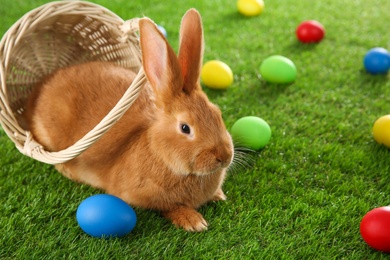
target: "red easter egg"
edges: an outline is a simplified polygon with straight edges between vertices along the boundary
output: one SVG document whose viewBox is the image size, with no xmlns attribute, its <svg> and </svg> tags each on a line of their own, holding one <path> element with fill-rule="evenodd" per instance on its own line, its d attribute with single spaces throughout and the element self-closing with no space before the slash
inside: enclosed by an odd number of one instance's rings
<svg viewBox="0 0 390 260">
<path fill-rule="evenodd" d="M 299 41 L 303 42 L 304 43 L 317 43 L 321 41 L 324 37 L 325 35 L 325 30 L 321 23 L 318 22 L 313 20 L 308 20 L 310 21 L 305 21 L 300 24 L 297 28 L 296 31 L 296 35 Z"/>
<path fill-rule="evenodd" d="M 390 252 L 390 206 L 385 206 L 387 207 L 382 207 L 376 208 L 368 212 L 363 218 L 360 224 L 360 232 L 363 238 L 369 246 L 377 250 L 385 252 Z"/>
</svg>

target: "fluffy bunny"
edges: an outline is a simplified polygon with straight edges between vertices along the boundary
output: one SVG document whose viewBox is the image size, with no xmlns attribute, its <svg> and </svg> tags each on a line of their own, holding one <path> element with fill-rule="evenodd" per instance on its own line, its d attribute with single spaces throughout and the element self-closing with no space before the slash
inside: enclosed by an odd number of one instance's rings
<svg viewBox="0 0 390 260">
<path fill-rule="evenodd" d="M 207 223 L 196 209 L 209 201 L 226 199 L 221 187 L 233 156 L 233 146 L 231 138 L 223 122 L 220 110 L 208 100 L 201 88 L 199 79 L 203 52 L 203 35 L 201 18 L 197 10 L 191 9 L 183 16 L 180 34 L 180 50 L 177 56 L 152 21 L 147 18 L 140 19 L 140 41 L 144 70 L 148 81 L 135 102 L 119 121 L 98 141 L 78 157 L 68 162 L 56 165 L 56 169 L 70 179 L 96 187 L 121 198 L 132 205 L 159 211 L 177 226 L 189 231 L 201 231 L 207 229 Z M 33 136 L 48 150 L 57 151 L 72 145 L 94 127 L 114 106 L 134 79 L 135 74 L 124 68 L 105 62 L 91 62 L 72 66 L 58 70 L 37 86 L 29 99 L 27 110 L 27 119 Z"/>
</svg>

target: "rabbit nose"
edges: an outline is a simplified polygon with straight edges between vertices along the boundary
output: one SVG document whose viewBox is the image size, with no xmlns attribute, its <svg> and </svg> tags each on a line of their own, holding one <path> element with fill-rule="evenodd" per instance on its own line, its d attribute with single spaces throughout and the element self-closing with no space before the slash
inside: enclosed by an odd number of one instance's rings
<svg viewBox="0 0 390 260">
<path fill-rule="evenodd" d="M 225 168 L 229 166 L 230 165 L 230 161 L 226 161 L 225 159 L 225 161 L 219 158 L 217 158 L 217 163 L 220 167 Z"/>
<path fill-rule="evenodd" d="M 230 163 L 232 155 L 232 153 L 228 150 L 223 150 L 218 152 L 217 152 L 215 157 L 218 164 L 219 164 L 223 167 L 227 167 Z"/>
<path fill-rule="evenodd" d="M 219 158 L 221 157 L 216 157 L 217 164 L 223 165 L 223 159 Z"/>
</svg>

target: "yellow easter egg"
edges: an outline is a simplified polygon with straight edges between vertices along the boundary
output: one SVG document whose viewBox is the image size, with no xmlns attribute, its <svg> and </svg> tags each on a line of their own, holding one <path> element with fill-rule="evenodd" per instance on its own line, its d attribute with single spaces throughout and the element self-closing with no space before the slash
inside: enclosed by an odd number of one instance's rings
<svg viewBox="0 0 390 260">
<path fill-rule="evenodd" d="M 375 122 L 372 130 L 374 138 L 377 143 L 382 144 L 389 148 L 390 148 L 390 115 L 385 115 L 376 120 Z"/>
<path fill-rule="evenodd" d="M 229 66 L 223 62 L 221 61 L 216 60 L 212 60 L 205 63 L 202 68 L 201 75 L 201 79 L 204 84 L 205 85 L 210 88 L 217 89 L 225 89 L 229 87 L 233 82 L 233 73 Z"/>
<path fill-rule="evenodd" d="M 262 13 L 262 12 L 264 8 L 264 4 L 263 0 L 238 0 L 237 5 L 238 11 L 242 14 L 246 16 L 256 16 Z"/>
</svg>

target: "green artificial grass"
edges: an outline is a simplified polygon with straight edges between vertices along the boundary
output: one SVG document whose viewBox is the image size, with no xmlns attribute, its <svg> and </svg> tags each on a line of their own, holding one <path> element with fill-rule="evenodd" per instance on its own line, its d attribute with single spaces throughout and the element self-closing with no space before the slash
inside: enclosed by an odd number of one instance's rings
<svg viewBox="0 0 390 260">
<path fill-rule="evenodd" d="M 247 18 L 236 13 L 236 0 L 222 1 L 194 0 L 183 1 L 139 0 L 95 0 L 125 19 L 146 15 L 166 28 L 171 45 L 177 50 L 179 23 L 184 12 L 191 7 L 197 8 L 203 17 L 206 44 L 204 60 L 219 59 L 230 65 L 234 73 L 234 84 L 225 91 L 205 90 L 212 101 L 220 106 L 228 129 L 241 117 L 251 115 L 261 117 L 269 123 L 273 132 L 271 142 L 255 156 L 248 155 L 247 168 L 238 167 L 228 175 L 224 187 L 228 200 L 203 206 L 200 211 L 209 222 L 209 230 L 202 233 L 189 233 L 176 228 L 153 211 L 135 208 L 138 218 L 137 227 L 125 238 L 104 240 L 90 237 L 78 227 L 75 217 L 76 209 L 82 200 L 101 191 L 69 181 L 56 172 L 53 167 L 33 160 L 20 154 L 2 130 L 0 130 L 0 259 L 258 259 L 387 259 L 387 255 L 369 248 L 360 236 L 359 225 L 363 216 L 373 208 L 390 204 L 390 151 L 374 142 L 370 129 L 377 118 L 390 112 L 390 75 L 375 76 L 365 73 L 362 64 L 363 55 L 372 47 L 390 48 L 388 23 L 389 19 L 390 0 L 363 1 L 349 0 L 314 1 L 310 0 L 292 1 L 274 0 L 265 2 L 265 11 L 259 17 Z M 284 55 L 295 63 L 298 73 L 296 81 L 289 85 L 277 85 L 264 82 L 259 75 L 259 67 L 263 59 L 275 54 Z M 0 5 L 0 35 L 26 12 L 49 1 L 41 0 L 5 0 Z M 313 45 L 299 44 L 295 37 L 295 28 L 301 21 L 309 19 L 319 20 L 326 28 L 326 37 L 321 43 Z"/>
</svg>

